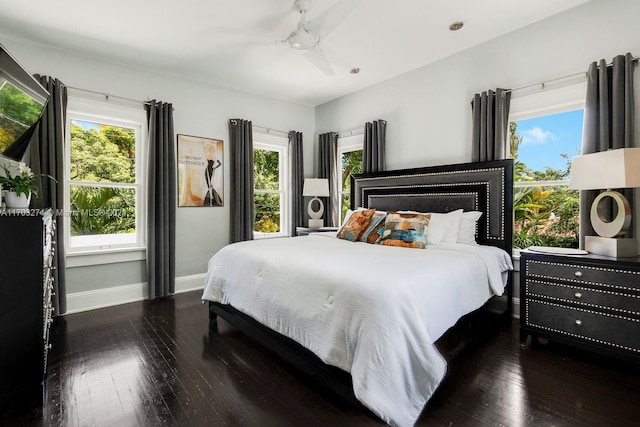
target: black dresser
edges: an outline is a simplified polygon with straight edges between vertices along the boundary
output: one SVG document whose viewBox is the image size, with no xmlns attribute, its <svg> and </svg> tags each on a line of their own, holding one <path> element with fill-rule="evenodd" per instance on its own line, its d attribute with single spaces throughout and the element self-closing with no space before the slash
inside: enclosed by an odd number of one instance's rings
<svg viewBox="0 0 640 427">
<path fill-rule="evenodd" d="M 54 222 L 49 210 L 41 215 L 22 215 L 0 212 L 0 415 L 19 410 L 34 410 L 36 414 L 41 413 L 44 400 L 47 360 L 49 345 L 49 328 L 52 321 L 53 308 L 51 302 L 53 277 L 52 273 Z"/>
<path fill-rule="evenodd" d="M 520 339 L 523 344 L 530 334 L 593 351 L 636 362 L 640 362 L 640 258 L 614 259 L 595 255 L 577 256 L 549 255 L 523 251 L 520 260 L 520 296 L 521 302 Z"/>
</svg>

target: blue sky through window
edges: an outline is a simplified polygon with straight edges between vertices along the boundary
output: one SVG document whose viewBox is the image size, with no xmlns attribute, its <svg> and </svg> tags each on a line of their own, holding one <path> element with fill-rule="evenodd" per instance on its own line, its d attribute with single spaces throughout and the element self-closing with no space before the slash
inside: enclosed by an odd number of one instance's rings
<svg viewBox="0 0 640 427">
<path fill-rule="evenodd" d="M 518 160 L 524 163 L 534 171 L 544 171 L 546 166 L 556 169 L 564 169 L 567 161 L 560 156 L 564 153 L 568 155 L 570 159 L 580 154 L 580 150 L 582 135 L 583 114 L 584 110 L 576 110 L 528 119 L 518 121 L 518 133 L 524 137 L 518 151 Z"/>
<path fill-rule="evenodd" d="M 88 130 L 94 129 L 99 131 L 100 127 L 97 123 L 84 121 L 83 121 L 76 119 L 72 120 L 72 124 L 78 125 L 82 127 L 83 129 Z"/>
</svg>

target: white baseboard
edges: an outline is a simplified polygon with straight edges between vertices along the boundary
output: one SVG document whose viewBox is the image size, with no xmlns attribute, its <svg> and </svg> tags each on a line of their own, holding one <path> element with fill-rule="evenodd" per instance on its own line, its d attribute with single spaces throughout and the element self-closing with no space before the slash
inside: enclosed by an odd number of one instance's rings
<svg viewBox="0 0 640 427">
<path fill-rule="evenodd" d="M 140 301 L 148 298 L 147 282 L 107 288 L 97 290 L 73 293 L 67 294 L 67 310 L 66 314 L 70 314 L 102 308 L 133 302 Z M 205 273 L 176 277 L 175 294 L 204 289 L 204 283 Z M 520 298 L 513 298 L 513 318 L 520 319 Z"/>
<path fill-rule="evenodd" d="M 200 290 L 204 289 L 204 284 L 206 273 L 200 273 L 187 276 L 176 277 L 175 293 L 182 293 L 191 291 Z"/>
<path fill-rule="evenodd" d="M 147 282 L 101 289 L 67 294 L 67 312 L 64 314 L 70 314 L 102 308 L 133 302 L 140 301 L 148 298 Z M 176 277 L 175 294 L 180 293 L 203 289 L 204 283 L 205 273 Z"/>
</svg>

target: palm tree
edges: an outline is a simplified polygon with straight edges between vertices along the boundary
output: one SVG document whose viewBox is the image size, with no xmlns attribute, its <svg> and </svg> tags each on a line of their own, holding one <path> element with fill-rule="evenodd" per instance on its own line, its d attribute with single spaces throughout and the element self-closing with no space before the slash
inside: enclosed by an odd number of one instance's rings
<svg viewBox="0 0 640 427">
<path fill-rule="evenodd" d="M 71 209 L 74 214 L 71 218 L 71 235 L 111 234 L 131 232 L 135 230 L 135 206 L 132 192 L 128 190 L 110 187 L 76 187 L 71 190 Z"/>
</svg>

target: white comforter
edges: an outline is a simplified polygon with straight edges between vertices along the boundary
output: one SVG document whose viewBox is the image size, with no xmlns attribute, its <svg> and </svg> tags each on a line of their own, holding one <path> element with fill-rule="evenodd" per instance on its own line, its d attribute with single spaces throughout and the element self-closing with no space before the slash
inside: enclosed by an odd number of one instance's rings
<svg viewBox="0 0 640 427">
<path fill-rule="evenodd" d="M 502 294 L 506 275 L 502 273 L 512 268 L 510 257 L 504 251 L 491 247 L 455 244 L 428 246 L 425 250 L 400 248 L 344 241 L 323 233 L 304 237 L 250 241 L 228 245 L 219 251 L 209 262 L 203 299 L 231 305 L 272 329 L 289 337 L 311 350 L 323 361 L 351 373 L 355 396 L 383 420 L 393 425 L 409 426 L 415 423 L 425 404 L 445 375 L 447 364 L 432 344 L 462 316 L 479 307 L 494 294 Z"/>
</svg>

